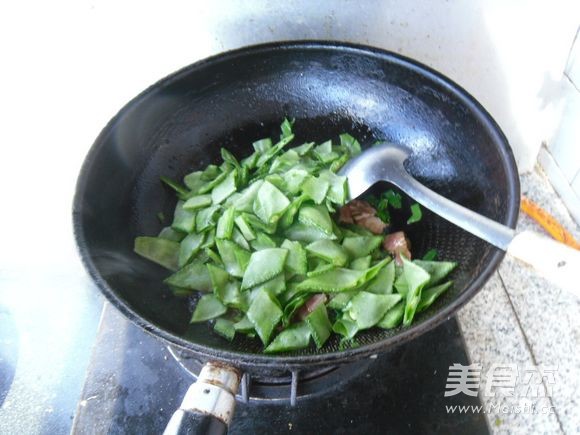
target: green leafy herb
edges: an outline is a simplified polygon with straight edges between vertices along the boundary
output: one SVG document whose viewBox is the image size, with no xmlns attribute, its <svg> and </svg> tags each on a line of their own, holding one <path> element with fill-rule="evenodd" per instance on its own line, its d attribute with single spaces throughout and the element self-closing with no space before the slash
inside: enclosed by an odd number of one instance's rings
<svg viewBox="0 0 580 435">
<path fill-rule="evenodd" d="M 433 261 L 437 259 L 438 253 L 436 249 L 431 249 L 427 251 L 423 257 L 422 260 L 427 261 Z"/>
<path fill-rule="evenodd" d="M 407 225 L 408 224 L 416 223 L 422 219 L 422 211 L 420 205 L 417 203 L 415 203 L 410 206 L 411 211 L 411 215 L 407 221 Z"/>
<path fill-rule="evenodd" d="M 396 209 L 400 209 L 402 206 L 402 196 L 398 193 L 392 190 L 389 190 L 385 192 L 383 196 L 387 201 L 389 205 Z"/>
</svg>

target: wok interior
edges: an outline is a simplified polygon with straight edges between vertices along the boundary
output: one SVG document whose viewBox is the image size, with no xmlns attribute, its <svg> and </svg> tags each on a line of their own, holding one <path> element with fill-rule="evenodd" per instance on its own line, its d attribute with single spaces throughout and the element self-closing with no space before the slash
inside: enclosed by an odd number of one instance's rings
<svg viewBox="0 0 580 435">
<path fill-rule="evenodd" d="M 512 223 L 517 211 L 518 189 L 515 165 L 503 137 L 471 101 L 440 79 L 397 57 L 354 49 L 309 46 L 282 49 L 265 48 L 236 53 L 194 65 L 160 82 L 127 105 L 98 138 L 80 177 L 77 198 L 77 230 L 84 242 L 80 249 L 94 267 L 97 280 L 109 298 L 118 299 L 149 323 L 198 345 L 245 354 L 261 353 L 262 344 L 239 336 L 231 343 L 213 334 L 207 324 L 189 325 L 191 301 L 174 297 L 162 283 L 168 272 L 133 253 L 133 239 L 139 235 L 156 235 L 162 226 L 156 214 L 162 211 L 169 225 L 176 200 L 174 193 L 158 182 L 161 175 L 179 179 L 188 172 L 219 161 L 219 147 L 226 147 L 239 158 L 250 154 L 252 142 L 262 137 L 279 135 L 279 124 L 284 117 L 296 118 L 294 146 L 306 141 L 322 141 L 347 131 L 367 146 L 380 138 L 404 144 L 414 150 L 408 169 L 428 186 L 455 201 L 500 222 Z M 428 310 L 418 315 L 413 327 L 418 328 L 465 292 L 473 293 L 478 289 L 471 285 L 491 261 L 498 261 L 496 249 L 425 210 L 422 221 L 406 229 L 411 240 L 415 257 L 421 257 L 430 247 L 438 250 L 439 258 L 457 261 L 459 266 L 452 276 L 456 284 Z M 389 338 L 400 331 L 373 329 L 359 334 L 356 339 L 361 346 Z M 294 353 L 300 355 L 339 351 L 339 340 L 335 337 L 320 350 L 310 348 Z"/>
</svg>

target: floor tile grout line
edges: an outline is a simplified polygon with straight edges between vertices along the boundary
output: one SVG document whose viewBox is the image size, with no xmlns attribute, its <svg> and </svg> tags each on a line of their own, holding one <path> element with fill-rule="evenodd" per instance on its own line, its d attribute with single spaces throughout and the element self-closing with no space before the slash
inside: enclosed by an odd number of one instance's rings
<svg viewBox="0 0 580 435">
<path fill-rule="evenodd" d="M 504 291 L 505 292 L 515 317 L 516 321 L 524 339 L 525 344 L 531 356 L 532 361 L 534 366 L 538 366 L 537 360 L 527 336 L 525 332 L 514 304 L 512 300 L 511 296 L 508 291 L 507 287 L 499 270 L 497 270 L 497 274 Z M 564 433 L 563 425 L 560 419 L 557 409 L 554 404 L 551 396 L 547 396 L 550 404 L 554 410 L 554 414 L 559 425 L 561 432 Z M 545 390 L 547 393 L 549 391 L 544 378 L 542 376 L 541 380 Z"/>
</svg>

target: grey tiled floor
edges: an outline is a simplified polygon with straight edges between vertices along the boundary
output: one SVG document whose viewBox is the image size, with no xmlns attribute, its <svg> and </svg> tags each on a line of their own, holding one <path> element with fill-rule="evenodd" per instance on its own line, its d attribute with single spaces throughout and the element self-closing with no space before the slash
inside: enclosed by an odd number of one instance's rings
<svg viewBox="0 0 580 435">
<path fill-rule="evenodd" d="M 580 433 L 580 352 L 580 299 L 554 286 L 517 261 L 506 257 L 498 270 L 477 296 L 460 311 L 459 319 L 465 337 L 472 362 L 482 364 L 480 395 L 484 404 L 493 406 L 488 416 L 491 429 L 496 433 Z M 541 387 L 538 396 L 545 395 L 546 387 L 552 387 L 551 397 L 526 397 L 527 387 L 518 380 L 513 397 L 504 397 L 498 394 L 494 397 L 485 394 L 486 372 L 495 363 L 516 364 L 520 372 L 528 364 L 535 365 L 558 366 L 553 386 L 546 379 Z M 540 169 L 521 177 L 522 193 L 538 203 L 557 218 L 576 238 L 580 238 L 580 228 L 572 219 Z M 506 413 L 496 409 L 496 404 L 521 407 L 532 402 L 540 412 L 536 414 L 524 413 Z M 519 218 L 518 229 L 531 229 L 542 233 L 543 229 L 527 216 L 522 214 Z M 553 413 L 542 414 L 541 409 L 545 406 L 553 406 Z"/>
</svg>

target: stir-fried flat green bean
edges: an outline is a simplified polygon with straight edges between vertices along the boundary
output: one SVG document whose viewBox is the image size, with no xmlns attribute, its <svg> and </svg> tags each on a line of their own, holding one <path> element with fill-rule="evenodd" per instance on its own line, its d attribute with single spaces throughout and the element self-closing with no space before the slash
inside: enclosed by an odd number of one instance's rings
<svg viewBox="0 0 580 435">
<path fill-rule="evenodd" d="M 288 352 L 313 345 L 320 349 L 335 333 L 349 343 L 359 331 L 374 328 L 391 329 L 410 325 L 417 314 L 426 309 L 452 285 L 452 281 L 442 282 L 457 264 L 449 261 L 433 261 L 437 251 L 430 250 L 423 260 L 411 260 L 402 256 L 396 263 L 383 246 L 384 234 L 374 234 L 371 228 L 339 223 L 336 212 L 347 203 L 347 180 L 336 173 L 349 159 L 361 152 L 360 143 L 348 133 L 340 135 L 338 145 L 331 140 L 318 144 L 311 142 L 288 148 L 293 139 L 292 122 L 284 119 L 279 140 L 262 139 L 253 143 L 253 153 L 248 156 L 235 156 L 226 149 L 221 150 L 222 163 L 186 175 L 181 183 L 163 177 L 162 181 L 177 193 L 178 201 L 171 225 L 162 229 L 157 237 L 136 237 L 134 252 L 174 272 L 163 281 L 178 296 L 199 296 L 190 322 L 213 322 L 213 331 L 227 340 L 233 340 L 240 334 L 261 339 L 266 353 Z M 378 218 L 387 223 L 390 218 L 389 208 L 401 210 L 403 197 L 389 189 L 378 198 L 369 198 Z M 421 219 L 421 207 L 412 204 L 409 225 Z"/>
</svg>

